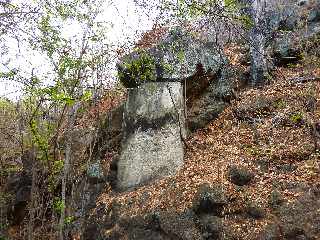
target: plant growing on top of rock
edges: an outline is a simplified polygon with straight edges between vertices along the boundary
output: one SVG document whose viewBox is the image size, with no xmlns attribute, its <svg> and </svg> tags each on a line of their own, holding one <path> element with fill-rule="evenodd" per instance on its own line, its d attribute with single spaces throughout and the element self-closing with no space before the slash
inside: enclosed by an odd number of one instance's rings
<svg viewBox="0 0 320 240">
<path fill-rule="evenodd" d="M 284 109 L 287 105 L 286 101 L 283 99 L 276 99 L 278 100 L 274 101 L 273 106 L 277 109 Z"/>
<path fill-rule="evenodd" d="M 138 86 L 145 82 L 152 81 L 156 81 L 157 78 L 156 73 L 155 59 L 149 54 L 145 51 L 139 50 L 135 56 L 126 58 L 123 63 L 118 65 L 119 75 L 119 79 L 123 85 L 127 88 L 133 88 Z"/>
<path fill-rule="evenodd" d="M 303 121 L 304 116 L 302 112 L 294 112 L 296 113 L 292 113 L 290 116 L 290 119 L 293 124 L 301 124 Z"/>
</svg>

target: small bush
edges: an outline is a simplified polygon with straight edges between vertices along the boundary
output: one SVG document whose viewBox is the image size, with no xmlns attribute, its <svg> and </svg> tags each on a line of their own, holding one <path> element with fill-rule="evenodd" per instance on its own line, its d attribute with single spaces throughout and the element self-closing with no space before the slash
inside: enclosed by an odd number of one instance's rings
<svg viewBox="0 0 320 240">
<path fill-rule="evenodd" d="M 155 59 L 147 53 L 143 51 L 139 51 L 135 56 L 128 56 L 122 64 L 118 65 L 118 74 L 120 82 L 127 88 L 133 88 L 138 86 L 145 82 L 156 81 L 157 76 L 156 75 Z"/>
<path fill-rule="evenodd" d="M 276 100 L 273 104 L 273 106 L 277 109 L 282 109 L 286 107 L 287 106 L 287 102 L 286 104 L 285 100 L 281 99 Z"/>
<path fill-rule="evenodd" d="M 294 112 L 296 113 L 292 113 L 290 116 L 290 120 L 293 124 L 297 125 L 295 124 L 299 124 L 303 123 L 303 120 L 304 116 L 302 112 Z"/>
</svg>

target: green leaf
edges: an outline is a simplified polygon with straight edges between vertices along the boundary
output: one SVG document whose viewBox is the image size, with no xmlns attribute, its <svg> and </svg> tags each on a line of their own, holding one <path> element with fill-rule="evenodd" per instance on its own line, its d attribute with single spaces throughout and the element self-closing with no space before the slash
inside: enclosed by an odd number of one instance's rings
<svg viewBox="0 0 320 240">
<path fill-rule="evenodd" d="M 92 92 L 90 90 L 86 90 L 83 94 L 81 98 L 82 101 L 87 101 L 91 100 L 92 96 Z"/>
</svg>

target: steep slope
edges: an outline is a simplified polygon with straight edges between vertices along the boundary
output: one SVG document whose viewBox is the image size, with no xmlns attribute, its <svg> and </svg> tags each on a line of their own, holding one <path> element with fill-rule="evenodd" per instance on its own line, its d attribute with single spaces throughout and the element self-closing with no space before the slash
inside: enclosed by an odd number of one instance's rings
<svg viewBox="0 0 320 240">
<path fill-rule="evenodd" d="M 119 193 L 108 190 L 99 197 L 96 208 L 92 210 L 85 233 L 86 239 L 92 239 L 92 232 L 102 234 L 102 239 L 216 239 L 211 237 L 214 232 L 223 239 L 318 239 L 320 235 L 320 159 L 319 146 L 320 92 L 319 71 L 315 68 L 310 72 L 314 75 L 307 76 L 308 82 L 303 83 L 297 82 L 300 78 L 294 77 L 302 66 L 294 68 L 278 68 L 273 83 L 261 89 L 249 89 L 241 93 L 221 115 L 204 129 L 198 131 L 188 139 L 184 168 L 174 177 L 167 178 L 129 192 Z M 203 192 L 209 195 L 218 188 L 222 190 L 223 200 L 221 205 L 214 204 L 198 212 L 197 202 Z M 191 231 L 190 236 L 178 233 Z M 147 220 L 151 215 L 153 220 Z M 154 234 L 148 237 L 148 232 Z M 220 205 L 224 208 L 219 210 Z"/>
</svg>

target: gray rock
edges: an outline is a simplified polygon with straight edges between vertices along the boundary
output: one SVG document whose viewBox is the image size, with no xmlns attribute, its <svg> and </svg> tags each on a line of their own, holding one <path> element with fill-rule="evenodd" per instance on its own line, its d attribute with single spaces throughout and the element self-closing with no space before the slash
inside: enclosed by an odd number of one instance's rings
<svg viewBox="0 0 320 240">
<path fill-rule="evenodd" d="M 218 117 L 228 105 L 228 104 L 222 101 L 217 101 L 214 99 L 209 98 L 206 96 L 202 97 L 204 98 L 199 99 L 196 106 L 193 106 L 189 113 L 188 118 L 188 128 L 190 131 L 194 131 L 201 128 L 205 127 L 211 121 Z"/>
<path fill-rule="evenodd" d="M 247 207 L 246 211 L 249 216 L 255 219 L 260 219 L 264 218 L 266 213 L 265 214 L 265 210 L 262 207 L 255 203 L 252 203 Z"/>
<path fill-rule="evenodd" d="M 216 216 L 208 215 L 204 215 L 199 218 L 202 231 L 202 235 L 204 238 L 205 239 L 222 239 L 224 230 L 223 227 L 223 219 Z"/>
<path fill-rule="evenodd" d="M 174 239 L 187 240 L 199 240 L 203 239 L 201 233 L 196 224 L 197 218 L 192 211 L 188 210 L 184 212 L 166 211 L 159 211 L 155 210 L 144 215 L 130 216 L 125 215 L 119 217 L 119 219 L 113 221 L 113 225 L 106 226 L 104 222 L 102 224 L 107 227 L 111 231 L 104 231 L 108 234 L 103 233 L 104 239 L 116 240 L 117 239 L 122 239 L 121 236 L 131 240 L 170 240 Z M 110 229 L 116 225 L 117 227 Z M 96 222 L 95 225 L 99 225 Z"/>
<path fill-rule="evenodd" d="M 144 82 L 153 81 L 158 81 L 162 79 L 174 79 L 178 81 L 195 74 L 198 63 L 202 65 L 207 72 L 217 72 L 227 61 L 223 54 L 213 47 L 213 43 L 201 41 L 193 36 L 185 30 L 182 30 L 179 26 L 170 31 L 158 45 L 147 50 L 140 50 L 132 53 L 124 57 L 118 65 L 118 70 L 121 82 L 128 88 L 136 87 Z"/>
<path fill-rule="evenodd" d="M 319 22 L 320 20 L 320 8 L 315 8 L 311 10 L 308 17 L 308 22 Z"/>
<path fill-rule="evenodd" d="M 278 166 L 277 167 L 277 168 L 279 171 L 284 172 L 286 173 L 295 171 L 298 167 L 297 165 L 293 164 L 282 164 Z"/>
<path fill-rule="evenodd" d="M 223 212 L 223 209 L 226 204 L 226 201 L 222 187 L 223 186 L 218 184 L 211 187 L 207 184 L 202 184 L 199 188 L 194 200 L 193 201 L 193 207 L 194 211 L 198 214 L 210 214 L 218 216 L 222 216 Z"/>
<path fill-rule="evenodd" d="M 231 182 L 239 186 L 242 186 L 247 185 L 251 182 L 254 177 L 254 174 L 247 169 L 243 167 L 231 166 L 229 169 L 229 177 Z"/>
<path fill-rule="evenodd" d="M 181 28 L 176 28 L 170 32 L 170 34 L 160 46 L 160 51 L 156 55 L 160 56 L 160 60 L 164 62 L 163 64 L 167 64 L 172 66 L 172 71 L 170 72 L 163 71 L 162 78 L 176 78 L 180 79 L 186 76 L 190 76 L 195 73 L 197 64 L 201 63 L 205 70 L 215 72 L 219 70 L 227 61 L 225 57 L 219 52 L 215 48 L 211 47 L 213 44 L 209 42 L 203 42 L 198 39 L 194 37 L 189 33 L 180 29 Z"/>
<path fill-rule="evenodd" d="M 102 167 L 100 162 L 95 162 L 97 163 L 93 163 L 89 164 L 87 171 L 87 175 L 89 182 L 95 183 L 102 182 L 105 180 L 105 175 Z"/>
<path fill-rule="evenodd" d="M 31 197 L 31 192 L 32 178 L 31 173 L 27 171 L 23 171 L 12 176 L 8 178 L 7 183 L 5 188 L 7 193 L 8 192 L 13 195 L 11 201 L 7 202 L 6 207 L 8 220 L 11 225 L 19 225 L 24 219 L 28 212 L 27 207 Z"/>
<path fill-rule="evenodd" d="M 270 166 L 270 162 L 266 159 L 259 159 L 255 161 L 256 166 L 258 166 L 261 172 L 260 171 L 260 175 L 263 175 L 269 171 Z"/>
<path fill-rule="evenodd" d="M 172 236 L 172 239 L 191 240 L 199 240 L 203 239 L 200 232 L 195 223 L 196 216 L 195 215 L 192 211 L 186 211 L 182 213 L 169 212 L 161 214 L 159 219 L 161 228 L 167 235 Z"/>
<path fill-rule="evenodd" d="M 268 224 L 264 230 L 259 234 L 259 240 L 274 240 L 281 239 L 281 233 L 278 225 L 276 224 Z"/>
<path fill-rule="evenodd" d="M 137 88 L 129 90 L 128 97 L 124 113 L 124 135 L 121 154 L 118 164 L 118 184 L 119 189 L 125 189 L 143 184 L 152 180 L 175 174 L 183 166 L 184 148 L 182 140 L 185 136 L 185 123 L 183 111 L 183 98 L 182 87 L 180 83 L 163 83 L 147 83 Z"/>
<path fill-rule="evenodd" d="M 309 0 L 299 0 L 297 3 L 298 6 L 303 6 L 309 3 Z"/>
<path fill-rule="evenodd" d="M 301 59 L 302 58 L 301 53 L 301 49 L 300 49 L 298 44 L 291 39 L 293 39 L 293 35 L 291 34 L 287 34 L 282 37 L 277 39 L 276 40 L 273 46 L 273 57 L 276 65 L 279 66 L 286 66 L 289 64 L 294 64 L 298 63 Z"/>
<path fill-rule="evenodd" d="M 276 127 L 282 126 L 286 124 L 288 120 L 286 115 L 282 113 L 280 113 L 278 114 L 272 118 L 272 124 L 275 128 Z"/>
<path fill-rule="evenodd" d="M 273 209 L 277 209 L 281 204 L 283 204 L 285 200 L 284 199 L 280 192 L 277 190 L 273 190 L 270 195 L 269 198 L 269 204 Z"/>
<path fill-rule="evenodd" d="M 301 193 L 297 200 L 293 202 L 284 204 L 279 208 L 277 215 L 278 215 L 279 223 L 283 232 L 284 239 L 317 239 L 318 236 L 320 236 L 320 214 L 318 210 L 320 209 L 320 202 L 318 198 L 310 190 L 306 189 L 306 191 Z"/>
<path fill-rule="evenodd" d="M 207 89 L 203 92 L 201 96 L 192 103 L 188 110 L 188 116 L 187 121 L 189 130 L 194 131 L 200 128 L 204 127 L 213 120 L 218 117 L 221 112 L 230 104 L 231 100 L 235 98 L 234 86 L 230 74 L 231 70 L 225 66 L 220 72 L 217 79 L 211 83 Z"/>
</svg>

